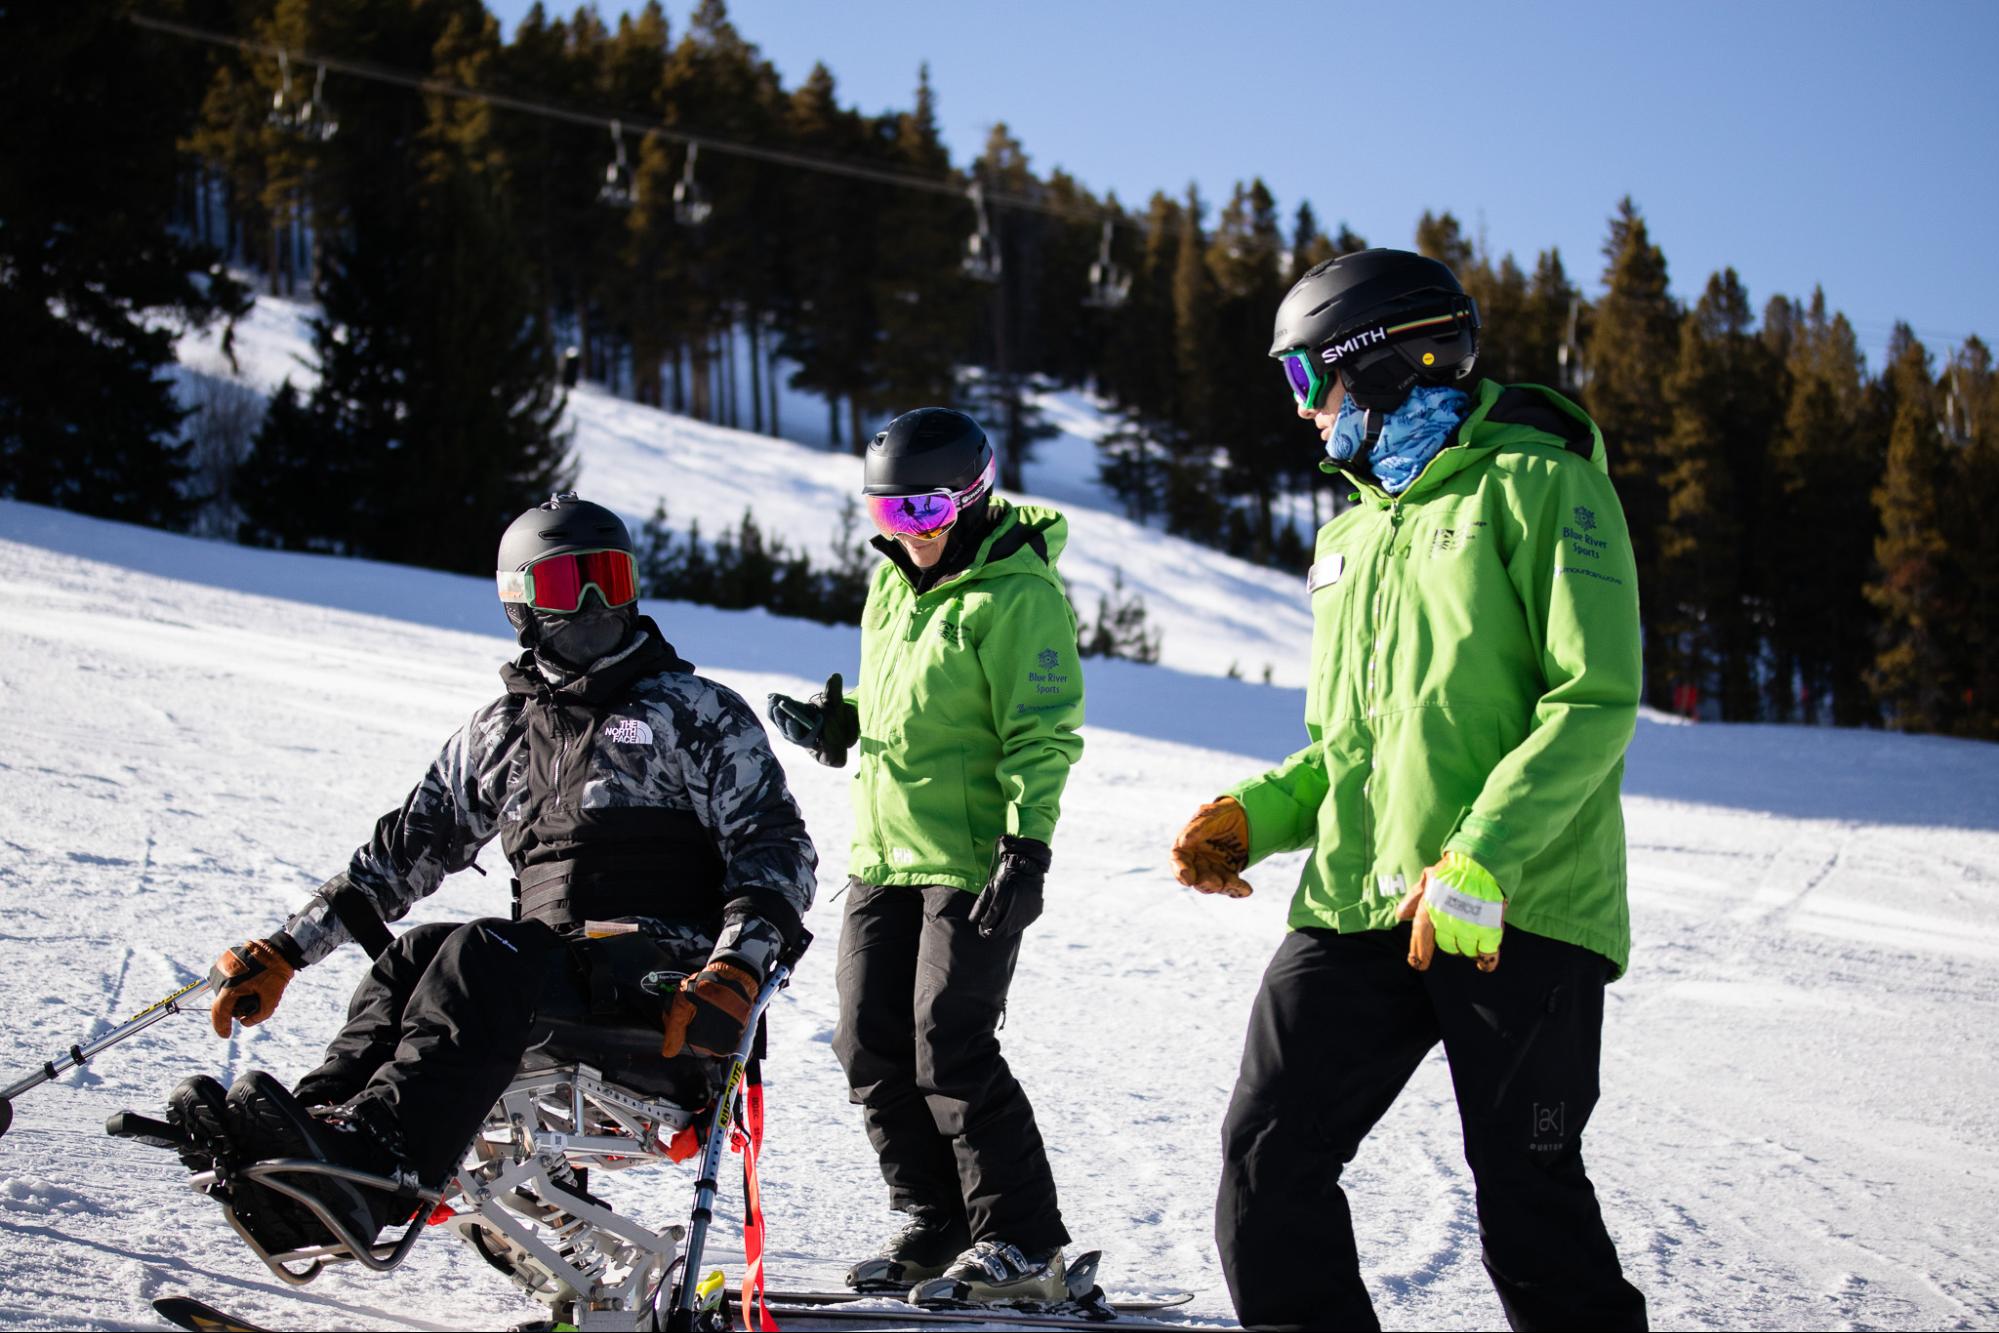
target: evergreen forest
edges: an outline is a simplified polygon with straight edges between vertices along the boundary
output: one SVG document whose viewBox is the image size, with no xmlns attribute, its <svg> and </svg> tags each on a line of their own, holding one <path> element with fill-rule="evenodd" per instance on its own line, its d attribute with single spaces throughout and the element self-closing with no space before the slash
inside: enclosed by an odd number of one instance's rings
<svg viewBox="0 0 1999 1333">
<path fill-rule="evenodd" d="M 1167 181 L 1145 201 L 1125 201 L 1034 160 L 1002 123 L 967 161 L 954 162 L 937 129 L 938 87 L 915 69 L 906 108 L 874 116 L 849 107 L 823 64 L 790 88 L 718 0 L 702 0 L 678 31 L 657 3 L 616 18 L 535 9 L 506 36 L 479 0 L 64 0 L 0 12 L 0 306 L 11 347 L 0 363 L 0 495 L 260 544 L 486 572 L 481 554 L 510 517 L 571 477 L 563 396 L 579 378 L 703 421 L 780 436 L 780 379 L 825 405 L 813 435 L 856 453 L 895 412 L 934 402 L 964 407 L 993 435 L 1010 488 L 1045 432 L 1034 394 L 1049 385 L 1091 389 L 1121 424 L 1101 442 L 1103 479 L 1133 516 L 1256 561 L 1303 573 L 1314 527 L 1346 503 L 1265 354 L 1273 311 L 1292 280 L 1319 260 L 1375 244 L 1412 247 L 1452 265 L 1483 311 L 1482 375 L 1555 387 L 1582 402 L 1601 425 L 1638 549 L 1650 703 L 1726 719 L 1869 725 L 1999 740 L 1999 375 L 1983 340 L 1932 348 L 1898 325 L 1883 366 L 1868 367 L 1853 325 L 1818 292 L 1754 296 L 1731 268 L 1672 291 L 1667 260 L 1635 201 L 1611 199 L 1593 296 L 1559 251 L 1493 255 L 1449 213 L 1423 214 L 1409 235 L 1363 238 L 1248 179 L 1214 200 Z M 858 612 L 859 554 L 819 571 L 744 520 L 715 544 L 650 523 L 647 572 L 656 592 L 801 614 Z M 313 300 L 316 384 L 260 402 L 179 402 L 167 377 L 177 327 L 239 319 L 255 288 Z M 1111 642 L 1135 608 L 1105 606 L 1095 636 Z"/>
</svg>

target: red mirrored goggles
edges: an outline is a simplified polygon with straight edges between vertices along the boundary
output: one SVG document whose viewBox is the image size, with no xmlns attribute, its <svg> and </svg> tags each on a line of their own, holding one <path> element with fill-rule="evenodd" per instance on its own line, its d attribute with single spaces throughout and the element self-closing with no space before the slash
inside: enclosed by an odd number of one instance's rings
<svg viewBox="0 0 1999 1333">
<path fill-rule="evenodd" d="M 573 613 L 580 610 L 585 592 L 594 587 L 606 607 L 619 607 L 635 602 L 639 596 L 635 557 L 629 552 L 615 549 L 556 554 L 533 563 L 519 571 L 498 571 L 496 578 L 500 601 L 525 604 L 535 609 L 560 614 Z"/>
</svg>

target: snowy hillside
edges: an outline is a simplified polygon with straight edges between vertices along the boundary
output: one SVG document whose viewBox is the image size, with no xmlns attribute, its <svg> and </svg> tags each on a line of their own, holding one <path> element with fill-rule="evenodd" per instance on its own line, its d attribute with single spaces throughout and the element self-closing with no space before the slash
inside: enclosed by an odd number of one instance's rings
<svg viewBox="0 0 1999 1333">
<path fill-rule="evenodd" d="M 1659 1327 L 1984 1327 L 1999 1325 L 1999 1037 L 1999 747 L 1791 729 L 1642 722 L 1627 783 L 1636 944 L 1631 975 L 1610 991 L 1602 1106 L 1590 1130 L 1590 1160 L 1613 1236 Z M 222 945 L 271 929 L 404 793 L 446 735 L 494 691 L 508 641 L 488 581 L 209 543 L 0 503 L 0 686 L 9 702 L 0 763 L 0 1068 L 11 1078 L 199 974 Z M 1164 848 L 1196 803 L 1297 744 L 1300 693 L 1153 667 L 1090 666 L 1088 748 L 1069 788 L 1045 918 L 1028 934 L 1003 1042 L 1041 1112 L 1070 1226 L 1117 1286 L 1195 1288 L 1191 1318 L 1228 1318 L 1209 1234 L 1219 1127 L 1256 978 L 1279 936 L 1294 858 L 1257 869 L 1248 901 L 1207 900 L 1171 884 Z M 102 1118 L 125 1105 L 151 1108 L 187 1072 L 303 1071 L 335 1025 L 364 960 L 350 949 L 301 975 L 275 1021 L 219 1043 L 198 1016 L 180 1017 L 21 1100 L 0 1158 L 0 1327 L 154 1328 L 148 1298 L 188 1290 L 280 1327 L 503 1327 L 535 1311 L 447 1236 L 426 1237 L 408 1267 L 383 1279 L 340 1272 L 293 1293 L 254 1262 L 165 1153 L 101 1136 Z M 847 776 L 787 749 L 785 762 L 823 854 L 816 948 L 776 1009 L 765 1180 L 776 1275 L 827 1282 L 887 1225 L 884 1193 L 828 1043 L 847 828 Z M 1433 1056 L 1349 1172 L 1366 1272 L 1385 1319 L 1403 1327 L 1498 1326 L 1502 1316 L 1483 1276 L 1446 1068 Z M 687 655 L 750 698 L 804 687 L 858 657 L 854 632 L 680 605 L 649 605 Z M 691 1175 L 664 1171 L 609 1183 L 615 1202 L 660 1222 L 684 1212 Z M 412 919 L 462 918 L 504 909 L 504 878 L 461 874 Z"/>
<path fill-rule="evenodd" d="M 1163 632 L 1163 663 L 1218 676 L 1233 667 L 1259 681 L 1267 665 L 1278 684 L 1300 683 L 1310 634 L 1309 613 L 1297 592 L 1303 578 L 1236 559 L 1128 521 L 1096 485 L 1094 440 L 1105 423 L 1077 394 L 1058 394 L 1046 402 L 1060 435 L 1041 444 L 1027 471 L 1031 499 L 1056 504 L 1070 519 L 1070 542 L 1059 564 L 1077 607 L 1089 618 L 1117 576 L 1144 597 L 1150 624 Z M 697 517 L 706 537 L 733 526 L 750 505 L 761 528 L 822 561 L 830 556 L 844 502 L 860 494 L 861 462 L 853 456 L 693 421 L 620 398 L 587 383 L 570 394 L 568 420 L 574 430 L 580 494 L 618 510 L 635 529 L 662 499 L 676 531 Z M 309 305 L 264 296 L 237 330 L 234 345 L 244 382 L 269 393 L 288 376 L 302 387 L 311 383 Z M 195 374 L 230 378 L 217 329 L 181 341 L 183 366 Z M 802 399 L 785 407 L 785 419 L 795 423 L 807 417 Z M 1301 425 L 1302 448 L 1312 443 Z"/>
</svg>

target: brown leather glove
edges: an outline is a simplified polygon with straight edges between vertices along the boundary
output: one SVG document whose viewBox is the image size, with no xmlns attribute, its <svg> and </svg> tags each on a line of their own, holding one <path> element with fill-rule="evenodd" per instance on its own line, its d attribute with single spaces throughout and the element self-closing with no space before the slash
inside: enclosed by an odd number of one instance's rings
<svg viewBox="0 0 1999 1333">
<path fill-rule="evenodd" d="M 250 1027 L 263 1021 L 272 1015 L 295 969 L 268 940 L 257 940 L 225 950 L 210 971 L 209 982 L 213 996 L 210 1013 L 212 1026 L 218 1038 L 230 1037 L 232 1019 Z"/>
<path fill-rule="evenodd" d="M 1253 888 L 1239 876 L 1248 863 L 1249 833 L 1246 811 L 1234 798 L 1226 796 L 1202 806 L 1178 836 L 1171 855 L 1178 882 L 1204 893 L 1220 893 L 1233 898 L 1249 897 Z"/>
<path fill-rule="evenodd" d="M 1400 921 L 1414 921 L 1407 961 L 1409 966 L 1419 971 L 1428 971 L 1435 954 L 1436 929 L 1429 913 L 1422 909 L 1428 881 L 1427 870 L 1416 886 L 1408 891 L 1398 905 L 1396 918 Z"/>
<path fill-rule="evenodd" d="M 686 1051 L 696 1055 L 714 1057 L 731 1055 L 742 1037 L 760 982 L 752 972 L 729 962 L 712 960 L 697 973 L 683 981 L 668 1010 L 661 1054 L 671 1059 Z"/>
</svg>

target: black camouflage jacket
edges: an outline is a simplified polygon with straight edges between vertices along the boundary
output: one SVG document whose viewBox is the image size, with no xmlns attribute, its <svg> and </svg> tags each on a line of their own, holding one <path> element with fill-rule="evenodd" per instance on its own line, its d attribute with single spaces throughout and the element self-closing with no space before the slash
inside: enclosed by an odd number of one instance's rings
<svg viewBox="0 0 1999 1333">
<path fill-rule="evenodd" d="M 319 960 L 353 936 L 333 910 L 332 897 L 350 885 L 364 894 L 384 922 L 398 919 L 497 835 L 516 872 L 557 861 L 616 866 L 625 881 L 657 882 L 657 906 L 643 915 L 719 924 L 715 953 L 729 952 L 765 971 L 783 942 L 793 942 L 816 889 L 816 853 L 756 714 L 735 691 L 694 674 L 648 618 L 632 644 L 579 677 L 552 681 L 527 653 L 501 670 L 508 692 L 483 708 L 453 736 L 400 808 L 386 813 L 343 871 L 285 924 L 302 966 Z"/>
</svg>

